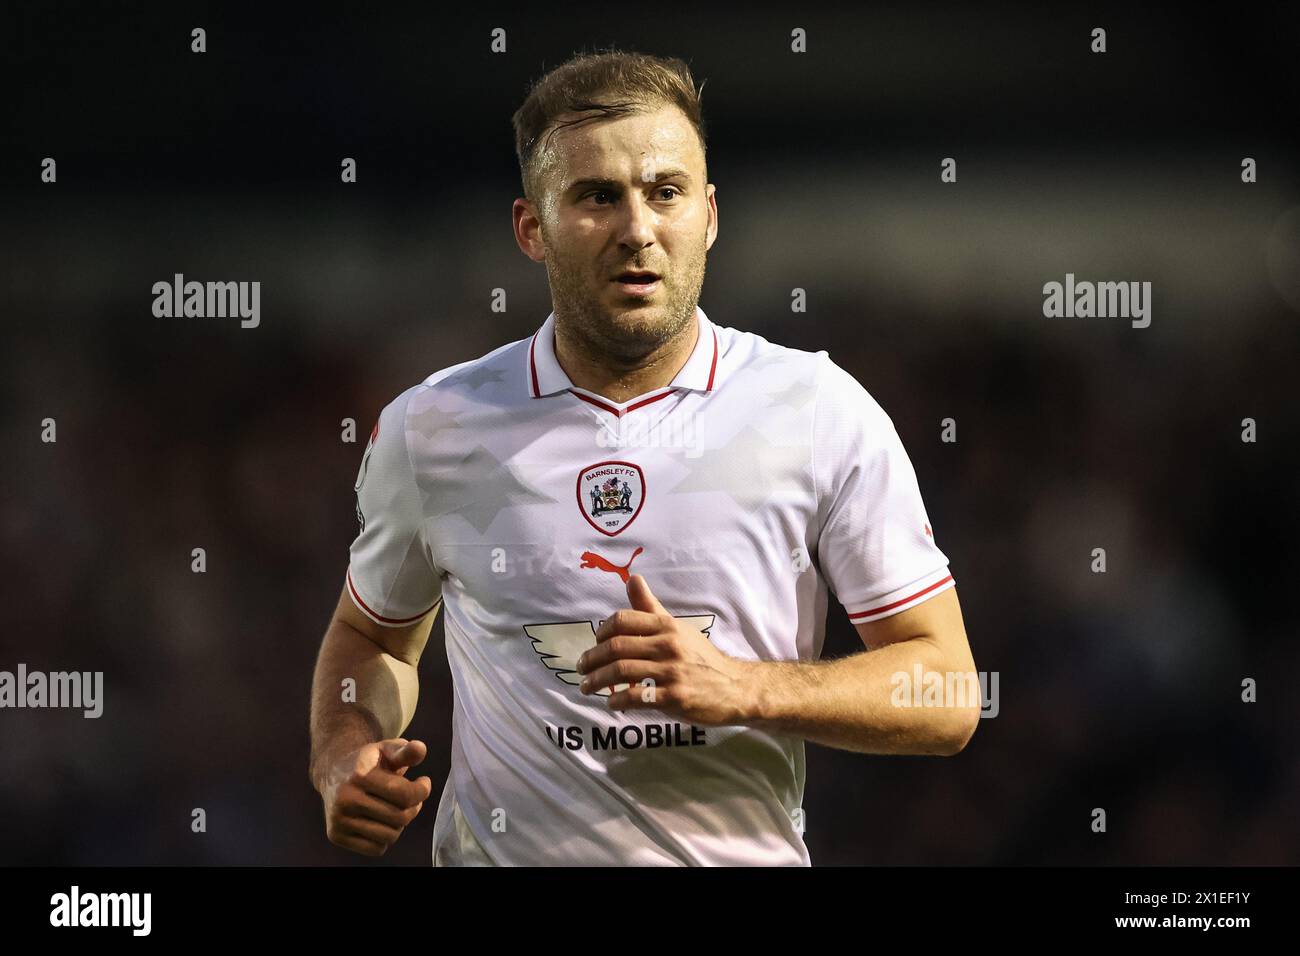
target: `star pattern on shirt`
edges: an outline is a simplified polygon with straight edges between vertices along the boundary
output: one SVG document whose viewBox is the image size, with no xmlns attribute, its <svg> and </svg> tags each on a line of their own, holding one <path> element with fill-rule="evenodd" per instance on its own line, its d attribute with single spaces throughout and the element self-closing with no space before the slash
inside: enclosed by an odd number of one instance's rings
<svg viewBox="0 0 1300 956">
<path fill-rule="evenodd" d="M 804 493 L 809 480 L 806 474 L 810 455 L 810 445 L 806 443 L 786 446 L 772 444 L 758 431 L 747 424 L 721 448 L 711 449 L 698 459 L 686 459 L 682 462 L 688 470 L 681 480 L 668 490 L 668 494 L 704 492 L 719 492 L 727 495 L 740 506 L 753 510 L 779 495 Z"/>
<path fill-rule="evenodd" d="M 447 412 L 434 404 L 430 404 L 422 410 L 409 415 L 407 425 L 409 431 L 414 431 L 426 438 L 431 438 L 436 434 L 442 431 L 462 428 L 456 414 Z"/>
<path fill-rule="evenodd" d="M 480 443 L 455 465 L 458 490 L 454 501 L 441 514 L 458 514 L 482 536 L 504 509 L 535 504 L 555 504 L 556 500 L 525 481 L 508 462 L 503 462 Z"/>
<path fill-rule="evenodd" d="M 765 396 L 769 407 L 786 406 L 796 411 L 800 410 L 813 400 L 816 390 L 812 382 L 801 380 L 796 380 L 779 392 L 770 392 Z"/>
<path fill-rule="evenodd" d="M 744 375 L 770 379 L 775 376 L 780 376 L 783 372 L 792 371 L 796 368 L 796 363 L 787 355 L 780 351 L 772 351 L 761 355 L 746 363 L 739 371 Z"/>
<path fill-rule="evenodd" d="M 805 361 L 794 361 L 788 356 L 779 352 L 773 352 L 754 359 L 736 373 L 736 377 L 742 380 L 744 390 L 761 394 L 767 407 L 785 406 L 797 411 L 803 409 L 816 395 L 816 380 L 813 368 Z M 773 381 L 787 383 L 783 388 L 777 389 L 770 387 Z"/>
<path fill-rule="evenodd" d="M 469 386 L 472 390 L 476 390 L 484 385 L 500 382 L 505 379 L 505 372 L 500 369 L 495 369 L 485 365 L 480 366 L 464 374 L 458 379 Z"/>
</svg>

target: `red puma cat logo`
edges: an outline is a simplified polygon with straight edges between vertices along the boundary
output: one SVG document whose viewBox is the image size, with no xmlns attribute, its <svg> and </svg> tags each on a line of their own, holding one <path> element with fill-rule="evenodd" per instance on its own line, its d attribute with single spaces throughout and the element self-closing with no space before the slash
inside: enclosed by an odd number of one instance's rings
<svg viewBox="0 0 1300 956">
<path fill-rule="evenodd" d="M 605 558 L 591 551 L 585 551 L 581 556 L 580 568 L 594 568 L 618 574 L 623 583 L 627 583 L 629 579 L 629 571 L 630 565 L 637 555 L 643 551 L 643 547 L 637 547 L 629 560 L 625 565 L 619 566 L 613 564 Z"/>
</svg>

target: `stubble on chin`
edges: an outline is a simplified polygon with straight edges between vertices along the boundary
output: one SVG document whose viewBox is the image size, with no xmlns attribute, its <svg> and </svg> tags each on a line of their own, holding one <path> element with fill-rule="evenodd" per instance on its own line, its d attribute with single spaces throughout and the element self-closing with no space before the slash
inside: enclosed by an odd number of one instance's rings
<svg viewBox="0 0 1300 956">
<path fill-rule="evenodd" d="M 632 364 L 682 333 L 694 319 L 704 271 L 703 255 L 687 267 L 685 276 L 674 276 L 670 285 L 667 279 L 660 295 L 663 301 L 653 307 L 637 307 L 633 302 L 623 307 L 606 287 L 593 294 L 576 276 L 578 272 L 547 260 L 558 322 L 562 314 L 567 334 L 578 341 L 585 351 Z M 684 279 L 686 286 L 677 284 Z"/>
<path fill-rule="evenodd" d="M 616 305 L 608 313 L 598 307 L 595 315 L 588 315 L 579 333 L 589 343 L 608 355 L 622 361 L 631 362 L 644 357 L 680 335 L 693 316 L 693 309 L 682 316 L 680 307 L 673 302 L 660 306 L 620 311 Z"/>
</svg>

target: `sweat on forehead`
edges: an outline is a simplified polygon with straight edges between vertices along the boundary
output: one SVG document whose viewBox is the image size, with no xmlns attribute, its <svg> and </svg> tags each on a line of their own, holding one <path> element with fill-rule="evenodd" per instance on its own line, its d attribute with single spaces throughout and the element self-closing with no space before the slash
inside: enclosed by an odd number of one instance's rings
<svg viewBox="0 0 1300 956">
<path fill-rule="evenodd" d="M 662 167 L 690 168 L 703 153 L 703 146 L 688 118 L 672 104 L 662 103 L 634 107 L 612 115 L 602 113 L 570 114 L 563 117 L 540 137 L 532 161 L 532 185 L 538 189 L 562 191 L 566 183 L 583 178 L 605 176 L 615 178 L 619 170 L 601 162 L 606 159 L 625 161 L 630 153 L 636 165 L 636 173 L 643 178 Z"/>
</svg>

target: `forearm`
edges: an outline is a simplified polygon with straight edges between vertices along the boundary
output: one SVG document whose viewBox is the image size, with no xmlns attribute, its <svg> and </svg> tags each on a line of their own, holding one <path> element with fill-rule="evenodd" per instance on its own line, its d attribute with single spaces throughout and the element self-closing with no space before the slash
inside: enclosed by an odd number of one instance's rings
<svg viewBox="0 0 1300 956">
<path fill-rule="evenodd" d="M 310 775 L 314 784 L 318 782 L 320 769 L 332 760 L 372 742 L 399 737 L 413 718 L 418 698 L 418 673 L 416 667 L 385 652 L 375 643 L 345 623 L 335 620 L 326 631 L 314 672 L 310 723 L 311 733 Z"/>
<path fill-rule="evenodd" d="M 947 671 L 939 648 L 927 640 L 916 638 L 827 662 L 756 662 L 751 665 L 748 698 L 752 705 L 742 724 L 804 738 L 830 747 L 874 754 L 951 754 L 961 749 L 978 714 L 978 698 L 959 707 L 946 700 L 939 705 L 900 706 L 900 674 L 907 675 L 906 702 L 912 703 L 911 684 L 918 664 L 922 673 Z"/>
</svg>

